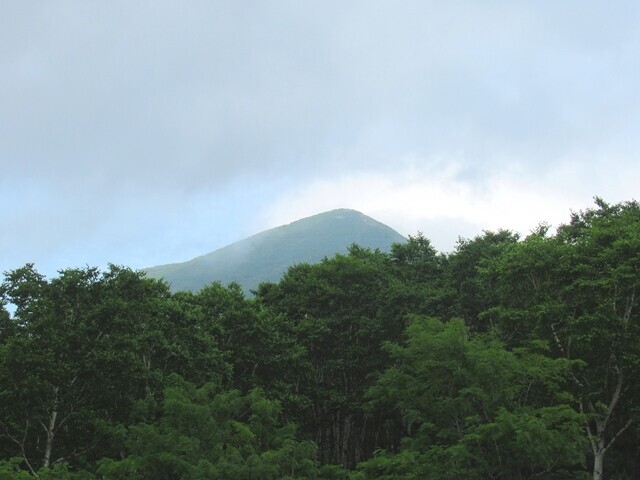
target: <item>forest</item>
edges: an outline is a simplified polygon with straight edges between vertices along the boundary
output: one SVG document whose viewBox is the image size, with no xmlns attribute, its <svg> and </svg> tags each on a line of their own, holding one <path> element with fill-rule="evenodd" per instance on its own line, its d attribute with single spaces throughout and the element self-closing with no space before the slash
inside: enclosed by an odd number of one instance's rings
<svg viewBox="0 0 640 480">
<path fill-rule="evenodd" d="M 505 230 L 484 233 L 472 239 L 460 239 L 452 253 L 439 253 L 421 233 L 383 253 L 353 245 L 347 254 L 291 267 L 277 283 L 262 283 L 252 296 L 245 296 L 239 285 L 214 283 L 197 292 L 172 292 L 167 284 L 125 267 L 67 269 L 48 280 L 31 264 L 4 273 L 0 295 L 0 480 L 45 479 L 79 480 L 316 479 L 341 480 L 634 479 L 640 471 L 640 204 L 635 200 L 611 205 L 598 197 L 591 209 L 572 213 L 569 221 L 553 230 L 543 223 L 525 237 Z"/>
</svg>

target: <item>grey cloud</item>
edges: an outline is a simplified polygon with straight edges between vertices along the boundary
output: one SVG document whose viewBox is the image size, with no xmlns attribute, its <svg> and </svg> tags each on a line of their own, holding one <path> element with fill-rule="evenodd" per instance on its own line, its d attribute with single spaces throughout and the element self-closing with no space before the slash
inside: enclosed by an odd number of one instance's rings
<svg viewBox="0 0 640 480">
<path fill-rule="evenodd" d="M 362 2 L 169 2 L 3 2 L 0 8 L 0 156 L 2 203 L 12 206 L 8 221 L 23 222 L 34 212 L 60 220 L 58 224 L 92 229 L 96 211 L 114 214 L 131 209 L 188 207 L 190 195 L 221 192 L 229 182 L 240 182 L 246 177 L 270 179 L 284 174 L 297 181 L 335 171 L 392 168 L 397 162 L 453 156 L 476 173 L 499 167 L 505 158 L 531 165 L 533 170 L 584 151 L 630 155 L 638 148 L 639 107 L 637 94 L 640 8 L 637 2 L 524 1 Z M 16 199 L 6 198 L 9 183 L 19 189 L 33 184 L 42 185 L 32 198 L 33 210 L 19 210 Z"/>
<path fill-rule="evenodd" d="M 630 46 L 638 43 L 630 16 L 570 2 L 571 9 L 544 2 L 452 2 L 445 6 L 428 2 L 384 2 L 326 3 L 312 8 L 295 2 L 245 3 L 74 3 L 40 4 L 40 9 L 5 13 L 3 71 L 12 72 L 3 82 L 3 163 L 17 170 L 38 169 L 62 181 L 77 172 L 83 176 L 96 171 L 96 165 L 109 164 L 115 179 L 123 168 L 134 183 L 151 175 L 160 183 L 190 182 L 190 176 L 210 185 L 243 171 L 293 167 L 301 161 L 324 162 L 337 147 L 352 145 L 378 124 L 392 123 L 405 133 L 387 132 L 386 144 L 422 152 L 444 151 L 460 145 L 480 157 L 505 148 L 524 156 L 544 140 L 548 156 L 582 141 L 603 141 L 614 124 L 637 119 L 637 106 L 630 95 L 636 78 Z"/>
</svg>

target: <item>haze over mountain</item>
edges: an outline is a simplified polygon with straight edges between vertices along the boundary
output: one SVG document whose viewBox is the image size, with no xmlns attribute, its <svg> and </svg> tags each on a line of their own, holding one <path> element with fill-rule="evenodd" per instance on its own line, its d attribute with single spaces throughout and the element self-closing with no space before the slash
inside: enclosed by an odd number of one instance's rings
<svg viewBox="0 0 640 480">
<path fill-rule="evenodd" d="M 186 262 L 152 267 L 145 270 L 148 276 L 154 278 L 163 278 L 168 281 L 174 291 L 187 290 L 197 291 L 211 282 L 219 281 L 224 284 L 234 281 L 238 282 L 246 292 L 256 288 L 263 281 L 277 281 L 289 266 L 300 263 L 314 263 L 338 253 L 346 253 L 349 246 L 355 243 L 363 247 L 388 251 L 393 243 L 400 243 L 406 241 L 403 236 L 391 228 L 357 211 L 348 209 L 337 209 L 312 216 L 275 228 L 260 233 Z"/>
</svg>

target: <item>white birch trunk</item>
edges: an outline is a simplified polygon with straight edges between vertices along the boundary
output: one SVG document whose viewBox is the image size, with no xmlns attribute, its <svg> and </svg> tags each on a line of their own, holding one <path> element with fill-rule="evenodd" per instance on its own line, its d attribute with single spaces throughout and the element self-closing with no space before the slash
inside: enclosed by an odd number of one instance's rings
<svg viewBox="0 0 640 480">
<path fill-rule="evenodd" d="M 46 468 L 50 466 L 50 462 L 54 439 L 56 426 L 56 422 L 58 413 L 57 407 L 58 401 L 58 386 L 54 390 L 54 395 L 53 408 L 50 415 L 49 420 L 49 424 L 45 427 L 46 435 L 47 439 L 46 440 L 45 450 L 43 460 L 43 466 Z"/>
<path fill-rule="evenodd" d="M 598 451 L 594 452 L 593 480 L 601 480 L 604 478 L 603 473 L 604 460 L 606 449 L 601 447 Z"/>
</svg>

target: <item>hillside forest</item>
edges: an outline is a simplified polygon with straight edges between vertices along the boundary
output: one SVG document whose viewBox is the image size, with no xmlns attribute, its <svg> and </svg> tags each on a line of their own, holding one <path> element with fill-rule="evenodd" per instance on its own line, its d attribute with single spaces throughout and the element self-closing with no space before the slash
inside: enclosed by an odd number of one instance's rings
<svg viewBox="0 0 640 480">
<path fill-rule="evenodd" d="M 0 479 L 125 480 L 272 479 L 407 480 L 634 479 L 640 470 L 640 205 L 635 200 L 614 205 L 597 198 L 592 208 L 571 214 L 570 220 L 553 231 L 543 223 L 525 237 L 503 229 L 459 241 L 452 253 L 438 253 L 422 233 L 383 252 L 353 245 L 347 254 L 291 267 L 278 282 L 261 284 L 251 297 L 237 284 L 212 283 L 198 292 L 171 292 L 167 284 L 125 267 L 67 269 L 48 280 L 30 264 L 4 274 L 0 298 Z"/>
</svg>

